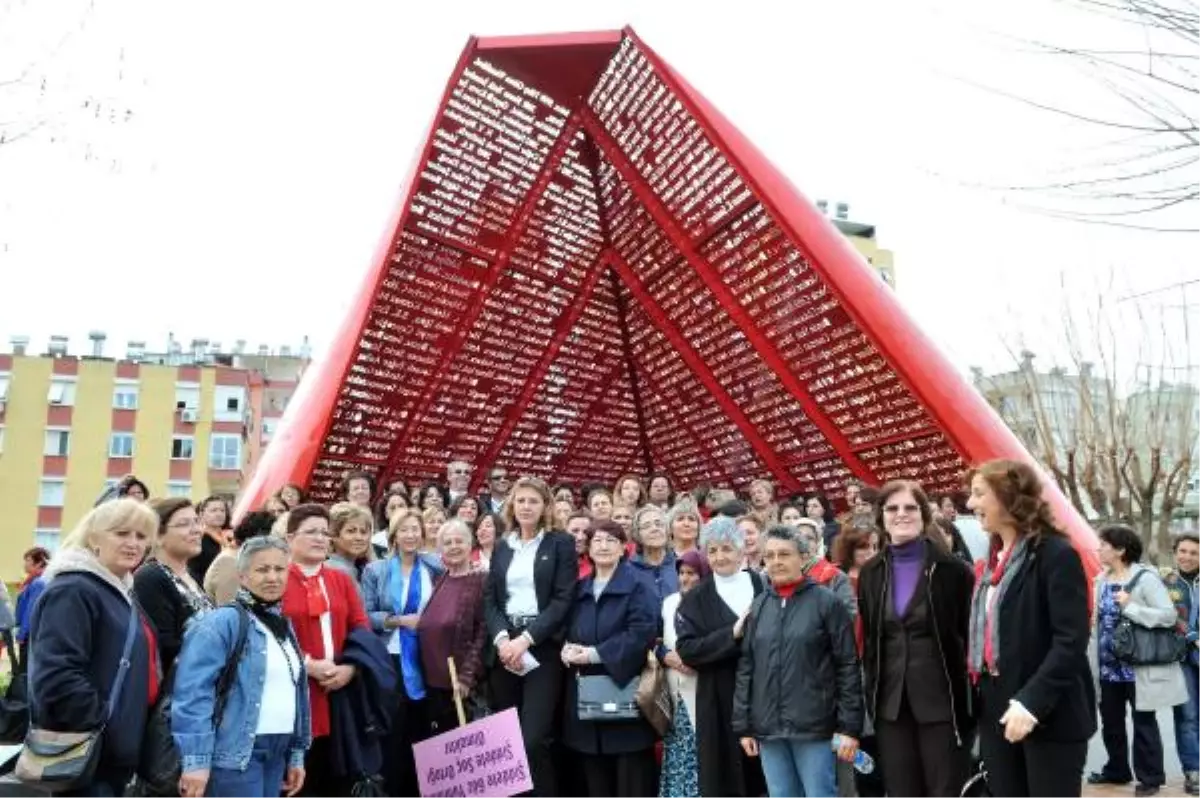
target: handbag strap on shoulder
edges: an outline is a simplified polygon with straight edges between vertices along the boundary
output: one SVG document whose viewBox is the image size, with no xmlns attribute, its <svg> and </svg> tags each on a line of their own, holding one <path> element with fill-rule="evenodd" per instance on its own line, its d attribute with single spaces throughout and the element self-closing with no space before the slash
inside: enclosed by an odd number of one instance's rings
<svg viewBox="0 0 1200 798">
<path fill-rule="evenodd" d="M 136 601 L 131 598 L 131 608 L 122 655 L 110 690 L 106 718 L 106 722 L 111 719 L 123 691 L 131 665 L 131 657 L 133 645 L 136 637 L 140 616 Z"/>
</svg>

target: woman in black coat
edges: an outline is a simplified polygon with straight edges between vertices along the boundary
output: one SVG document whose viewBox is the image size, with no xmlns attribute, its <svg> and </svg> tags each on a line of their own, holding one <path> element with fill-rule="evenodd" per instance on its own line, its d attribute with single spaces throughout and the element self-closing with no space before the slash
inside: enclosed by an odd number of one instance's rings
<svg viewBox="0 0 1200 798">
<path fill-rule="evenodd" d="M 882 775 L 888 795 L 958 796 L 967 778 L 974 723 L 965 655 L 974 573 L 943 546 L 924 491 L 914 482 L 894 481 L 883 486 L 876 508 L 877 522 L 888 534 L 890 545 L 861 568 L 858 583 L 858 601 L 864 644 L 863 663 L 867 707 L 874 719 Z"/>
<path fill-rule="evenodd" d="M 745 619 L 752 601 L 764 588 L 763 579 L 755 572 L 742 570 L 744 538 L 735 520 L 720 515 L 705 524 L 700 537 L 700 549 L 705 552 L 713 573 L 683 597 L 677 615 L 677 652 L 685 664 L 697 672 L 697 707 L 696 730 L 701 796 L 757 796 L 765 793 L 765 782 L 759 762 L 748 759 L 732 730 L 734 693 Z"/>
<path fill-rule="evenodd" d="M 566 698 L 563 714 L 563 742 L 568 748 L 581 754 L 589 794 L 593 796 L 656 796 L 658 779 L 654 750 L 657 734 L 643 716 L 628 720 L 597 721 L 579 719 L 579 678 L 600 677 L 617 690 L 638 679 L 657 634 L 659 612 L 656 594 L 650 583 L 632 564 L 621 559 L 627 536 L 620 525 L 609 520 L 587 528 L 588 550 L 595 567 L 594 573 L 579 584 L 561 660 L 568 666 Z"/>
<path fill-rule="evenodd" d="M 561 644 L 576 590 L 577 568 L 574 538 L 553 529 L 553 508 L 549 488 L 540 479 L 525 477 L 516 480 L 504 509 L 507 526 L 515 531 L 495 546 L 484 594 L 484 607 L 489 639 L 495 644 L 497 660 L 488 677 L 494 711 L 517 707 L 520 712 L 522 732 L 536 794 L 555 796 L 558 792 L 551 747 L 562 691 Z M 527 654 L 536 660 L 539 666 L 524 675 Z"/>
<path fill-rule="evenodd" d="M 969 506 L 991 537 L 991 551 L 975 589 L 971 610 L 968 663 L 980 684 L 979 732 L 981 757 L 988 772 L 992 794 L 1015 796 L 1045 795 L 1080 796 L 1088 742 L 1096 730 L 1096 695 L 1087 655 L 1090 634 L 1088 580 L 1080 557 L 1067 537 L 1054 526 L 1038 472 L 1025 463 L 1001 460 L 988 462 L 972 472 Z"/>
</svg>

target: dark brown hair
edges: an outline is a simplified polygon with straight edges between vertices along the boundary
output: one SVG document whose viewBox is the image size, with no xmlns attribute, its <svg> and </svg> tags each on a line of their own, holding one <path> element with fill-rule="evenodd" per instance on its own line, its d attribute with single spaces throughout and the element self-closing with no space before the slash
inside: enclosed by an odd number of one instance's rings
<svg viewBox="0 0 1200 798">
<path fill-rule="evenodd" d="M 345 473 L 340 484 L 340 500 L 345 501 L 349 501 L 349 490 L 352 482 L 356 480 L 364 480 L 368 483 L 370 495 L 375 496 L 376 485 L 375 478 L 370 474 L 364 471 L 356 470 L 352 470 Z M 298 508 L 291 508 L 294 510 Z"/>
<path fill-rule="evenodd" d="M 922 521 L 922 535 L 936 543 L 941 543 L 940 532 L 935 525 L 928 497 L 919 483 L 909 480 L 892 480 L 883 485 L 879 492 L 878 498 L 875 504 L 875 524 L 880 529 L 886 531 L 884 506 L 889 498 L 901 492 L 910 492 L 918 505 Z"/>
<path fill-rule="evenodd" d="M 202 516 L 206 507 L 215 502 L 223 504 L 225 511 L 225 518 L 221 529 L 232 529 L 232 512 L 230 503 L 225 497 L 218 495 L 210 495 L 196 505 L 196 511 L 198 516 Z"/>
<path fill-rule="evenodd" d="M 308 503 L 297 506 L 289 512 L 287 522 L 287 532 L 289 536 L 294 535 L 304 521 L 316 517 L 322 518 L 328 522 L 330 518 L 329 511 L 325 506 L 315 503 Z"/>
<path fill-rule="evenodd" d="M 31 548 L 24 552 L 22 560 L 27 559 L 31 560 L 36 567 L 43 567 L 50 561 L 50 552 L 44 547 L 37 546 Z"/>
<path fill-rule="evenodd" d="M 878 536 L 882 548 L 883 536 L 879 529 L 873 526 L 868 529 L 853 527 L 843 528 L 834 541 L 832 556 L 833 562 L 844 572 L 848 573 L 854 567 L 854 555 L 859 549 L 868 548 L 872 534 Z"/>
<path fill-rule="evenodd" d="M 166 497 L 157 499 L 149 503 L 150 508 L 157 514 L 159 521 L 158 535 L 162 536 L 166 531 L 171 518 L 178 512 L 186 508 L 193 507 L 192 501 L 185 497 Z"/>
<path fill-rule="evenodd" d="M 586 532 L 587 545 L 589 548 L 594 537 L 597 532 L 602 532 L 617 539 L 623 544 L 628 543 L 628 536 L 621 525 L 610 520 L 591 523 Z"/>
</svg>

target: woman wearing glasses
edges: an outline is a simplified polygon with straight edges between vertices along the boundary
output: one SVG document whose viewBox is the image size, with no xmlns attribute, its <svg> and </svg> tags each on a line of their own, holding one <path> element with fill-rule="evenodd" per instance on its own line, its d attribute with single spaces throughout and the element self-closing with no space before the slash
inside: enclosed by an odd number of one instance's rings
<svg viewBox="0 0 1200 798">
<path fill-rule="evenodd" d="M 631 559 L 631 563 L 646 576 L 655 588 L 656 604 L 660 609 L 665 598 L 679 591 L 679 581 L 675 554 L 669 545 L 665 511 L 654 505 L 645 505 L 638 510 L 632 519 L 633 539 L 637 547 L 636 553 Z"/>
<path fill-rule="evenodd" d="M 969 754 L 974 728 L 966 662 L 970 601 L 974 583 L 974 572 L 944 547 L 924 490 L 912 481 L 893 481 L 881 488 L 876 520 L 890 538 L 885 551 L 862 566 L 857 585 L 864 640 L 863 660 L 867 706 L 875 720 L 876 736 L 885 787 L 889 795 L 958 796 L 968 774 Z"/>
</svg>

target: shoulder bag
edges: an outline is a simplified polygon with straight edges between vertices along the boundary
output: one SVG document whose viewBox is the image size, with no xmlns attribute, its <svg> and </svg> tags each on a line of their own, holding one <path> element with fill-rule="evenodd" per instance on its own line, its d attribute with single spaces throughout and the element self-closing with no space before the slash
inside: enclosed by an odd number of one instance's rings
<svg viewBox="0 0 1200 798">
<path fill-rule="evenodd" d="M 15 767 L 15 775 L 22 783 L 41 785 L 55 792 L 72 791 L 88 785 L 93 781 L 101 753 L 103 736 L 121 697 L 131 664 L 130 658 L 139 622 L 139 613 L 136 603 L 132 601 L 123 652 L 110 689 L 105 718 L 96 729 L 82 732 L 59 732 L 42 729 L 32 720 Z M 32 682 L 37 650 L 29 665 Z"/>
<path fill-rule="evenodd" d="M 602 674 L 585 676 L 577 674 L 577 715 L 580 720 L 601 722 L 624 721 L 637 719 L 640 715 L 636 695 L 640 680 L 636 678 L 632 679 L 624 686 L 618 685 L 611 677 Z"/>
<path fill-rule="evenodd" d="M 652 649 L 647 655 L 647 665 L 643 670 L 639 679 L 635 699 L 638 707 L 643 715 L 660 736 L 664 736 L 670 731 L 673 721 L 674 705 L 668 681 L 667 668 L 660 663 Z"/>
<path fill-rule="evenodd" d="M 1187 650 L 1187 638 L 1180 634 L 1176 626 L 1151 628 L 1136 623 L 1122 614 L 1113 633 L 1112 641 L 1113 653 L 1117 660 L 1128 666 L 1166 665 L 1181 662 Z M 1139 580 L 1148 571 L 1142 570 L 1126 586 L 1125 591 L 1131 593 Z"/>
</svg>

